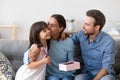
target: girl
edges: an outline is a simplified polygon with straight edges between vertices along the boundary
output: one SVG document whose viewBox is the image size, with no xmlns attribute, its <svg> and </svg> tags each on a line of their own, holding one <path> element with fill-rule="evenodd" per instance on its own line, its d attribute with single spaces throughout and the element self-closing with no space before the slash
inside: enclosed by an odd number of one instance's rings
<svg viewBox="0 0 120 80">
<path fill-rule="evenodd" d="M 47 24 L 43 21 L 39 21 L 41 22 L 37 22 L 32 25 L 30 31 L 29 39 L 30 45 L 29 43 L 29 48 L 25 54 L 24 55 L 24 65 L 21 66 L 18 70 L 16 74 L 15 80 L 45 80 L 45 73 L 46 67 L 46 63 L 50 63 L 50 57 L 48 56 L 46 56 L 47 48 L 47 41 L 48 43 L 47 39 L 48 41 L 51 37 L 50 36 L 50 29 L 49 31 Z M 29 60 L 28 58 L 28 54 L 31 53 L 33 57 L 33 58 Z"/>
</svg>

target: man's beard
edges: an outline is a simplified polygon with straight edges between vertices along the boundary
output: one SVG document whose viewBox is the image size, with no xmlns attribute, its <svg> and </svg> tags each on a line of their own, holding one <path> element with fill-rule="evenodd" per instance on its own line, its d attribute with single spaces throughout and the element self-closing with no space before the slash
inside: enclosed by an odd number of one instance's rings
<svg viewBox="0 0 120 80">
<path fill-rule="evenodd" d="M 84 34 L 89 36 L 90 35 L 94 35 L 94 32 L 89 33 L 85 33 L 84 31 Z"/>
</svg>

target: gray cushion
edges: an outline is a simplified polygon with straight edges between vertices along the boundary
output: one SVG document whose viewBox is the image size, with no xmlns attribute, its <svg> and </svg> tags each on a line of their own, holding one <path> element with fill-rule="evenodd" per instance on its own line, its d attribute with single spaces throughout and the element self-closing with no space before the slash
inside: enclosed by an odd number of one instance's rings
<svg viewBox="0 0 120 80">
<path fill-rule="evenodd" d="M 7 58 L 6 59 L 6 55 L 5 57 L 0 51 L 0 69 L 1 73 L 5 76 L 7 80 L 13 80 L 15 75 L 15 73 L 11 64 Z"/>
<path fill-rule="evenodd" d="M 0 50 L 8 59 L 11 63 L 13 67 L 13 68 L 15 71 L 15 73 L 22 64 L 23 64 L 23 60 L 24 52 L 28 49 L 29 41 L 27 40 L 10 40 L 4 39 L 6 40 L 1 39 L 0 42 Z"/>
<path fill-rule="evenodd" d="M 116 44 L 116 45 L 118 48 L 118 53 L 116 55 L 114 67 L 115 68 L 115 72 L 118 74 L 120 74 L 120 38 L 116 38 L 114 39 Z"/>
</svg>

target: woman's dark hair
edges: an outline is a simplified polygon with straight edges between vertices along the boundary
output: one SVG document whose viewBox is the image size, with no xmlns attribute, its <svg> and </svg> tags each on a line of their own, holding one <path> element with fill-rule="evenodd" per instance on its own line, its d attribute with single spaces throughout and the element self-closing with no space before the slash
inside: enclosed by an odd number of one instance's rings
<svg viewBox="0 0 120 80">
<path fill-rule="evenodd" d="M 51 17 L 55 18 L 57 21 L 59 25 L 59 27 L 63 27 L 63 30 L 60 32 L 59 39 L 61 38 L 61 34 L 64 30 L 66 27 L 66 21 L 64 17 L 62 15 L 58 14 L 53 14 Z"/>
<path fill-rule="evenodd" d="M 39 33 L 43 30 L 49 26 L 43 21 L 38 21 L 40 22 L 35 22 L 31 27 L 30 29 L 29 40 L 30 43 L 28 48 L 30 48 L 32 44 L 35 44 L 33 43 L 37 44 L 38 47 L 41 47 L 42 45 L 41 41 L 40 40 Z"/>
<path fill-rule="evenodd" d="M 86 15 L 94 18 L 95 20 L 94 26 L 99 25 L 100 25 L 100 31 L 102 29 L 106 21 L 104 14 L 100 11 L 98 10 L 93 10 L 95 9 L 91 10 L 88 10 L 86 14 Z"/>
</svg>

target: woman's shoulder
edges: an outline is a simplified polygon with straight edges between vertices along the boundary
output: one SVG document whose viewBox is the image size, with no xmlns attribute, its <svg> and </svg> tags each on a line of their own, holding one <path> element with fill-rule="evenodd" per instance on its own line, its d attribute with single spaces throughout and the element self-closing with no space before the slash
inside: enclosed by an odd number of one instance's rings
<svg viewBox="0 0 120 80">
<path fill-rule="evenodd" d="M 73 40 L 69 37 L 68 37 L 63 41 L 67 42 L 71 42 Z"/>
<path fill-rule="evenodd" d="M 65 45 L 73 45 L 73 40 L 69 37 L 65 39 L 64 42 Z"/>
</svg>

